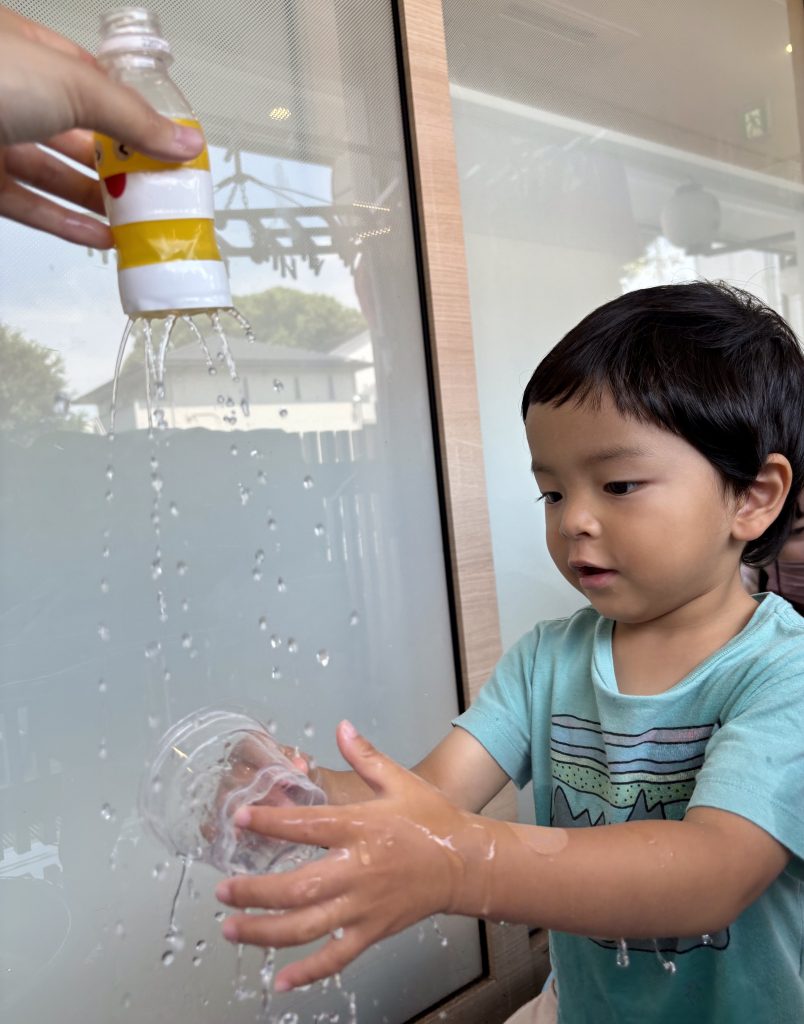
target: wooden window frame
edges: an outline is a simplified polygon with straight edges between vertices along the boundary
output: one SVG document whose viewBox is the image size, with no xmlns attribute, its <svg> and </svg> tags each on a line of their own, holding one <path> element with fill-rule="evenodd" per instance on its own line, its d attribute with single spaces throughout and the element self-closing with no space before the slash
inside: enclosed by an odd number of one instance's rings
<svg viewBox="0 0 804 1024">
<path fill-rule="evenodd" d="M 467 705 L 490 674 L 502 652 L 481 438 L 476 372 L 471 329 L 469 294 L 441 0 L 397 0 L 402 72 L 421 265 L 424 307 L 434 386 L 435 409 L 457 637 L 460 684 Z M 544 932 L 530 933 L 526 926 L 482 923 L 485 973 L 444 1002 L 415 1019 L 422 1024 L 450 1019 L 466 1024 L 498 1024 L 538 992 L 549 969 Z M 511 784 L 483 812 L 507 820 L 516 819 L 516 803 Z"/>
</svg>

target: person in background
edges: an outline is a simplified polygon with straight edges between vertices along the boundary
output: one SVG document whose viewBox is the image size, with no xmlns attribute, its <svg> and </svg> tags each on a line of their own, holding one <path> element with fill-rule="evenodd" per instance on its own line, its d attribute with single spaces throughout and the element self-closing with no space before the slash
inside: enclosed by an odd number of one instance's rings
<svg viewBox="0 0 804 1024">
<path fill-rule="evenodd" d="M 556 982 L 516 1018 L 522 1021 L 669 1024 L 800 1024 L 804 1019 L 804 730 L 804 619 L 776 593 L 751 597 L 741 584 L 740 565 L 772 563 L 786 541 L 804 480 L 804 354 L 785 320 L 753 296 L 718 283 L 700 282 L 631 291 L 590 313 L 542 360 L 525 389 L 521 407 L 536 483 L 545 505 L 547 548 L 559 571 L 590 603 L 567 618 L 537 623 L 507 654 L 452 732 L 410 772 L 382 754 L 345 721 L 338 728 L 339 749 L 353 772 L 308 768 L 331 802 L 320 808 L 241 807 L 234 823 L 259 833 L 324 847 L 328 854 L 286 874 L 232 877 L 218 884 L 217 895 L 228 906 L 269 912 L 230 915 L 222 932 L 232 942 L 282 948 L 324 938 L 326 943 L 278 971 L 274 987 L 283 992 L 339 971 L 370 945 L 436 912 L 548 927 Z M 534 784 L 535 826 L 492 820 L 477 813 L 509 782 Z"/>
<path fill-rule="evenodd" d="M 84 246 L 107 249 L 112 246 L 111 232 L 102 217 L 103 205 L 98 180 L 94 172 L 94 130 L 107 134 L 151 156 L 165 160 L 184 161 L 198 155 L 204 144 L 200 133 L 157 114 L 146 101 L 131 90 L 111 80 L 89 52 L 55 32 L 0 6 L 0 215 Z M 70 166 L 59 154 L 88 169 L 89 174 Z"/>
</svg>

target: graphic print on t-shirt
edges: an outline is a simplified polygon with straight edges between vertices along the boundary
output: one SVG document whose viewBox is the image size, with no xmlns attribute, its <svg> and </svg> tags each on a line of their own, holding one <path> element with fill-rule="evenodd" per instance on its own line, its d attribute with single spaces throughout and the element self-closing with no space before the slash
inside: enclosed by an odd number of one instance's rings
<svg viewBox="0 0 804 1024">
<path fill-rule="evenodd" d="M 551 825 L 565 828 L 584 827 L 647 819 L 681 820 L 694 788 L 696 775 L 703 763 L 706 744 L 718 727 L 717 723 L 666 728 L 653 728 L 638 734 L 604 732 L 599 723 L 569 715 L 554 715 L 551 719 L 551 770 L 553 781 Z M 656 939 L 660 951 L 681 952 L 704 945 L 723 949 L 728 943 L 728 929 L 705 937 Z M 627 939 L 629 950 L 655 952 L 654 940 Z M 606 947 L 616 948 L 616 942 L 593 940 Z"/>
</svg>

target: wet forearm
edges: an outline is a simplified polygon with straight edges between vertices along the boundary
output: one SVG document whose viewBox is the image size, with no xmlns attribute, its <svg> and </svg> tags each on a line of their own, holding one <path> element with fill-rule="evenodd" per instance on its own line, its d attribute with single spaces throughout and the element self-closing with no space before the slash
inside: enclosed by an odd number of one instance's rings
<svg viewBox="0 0 804 1024">
<path fill-rule="evenodd" d="M 461 889 L 459 912 L 487 918 L 526 923 L 579 934 L 606 937 L 704 934 L 729 925 L 755 894 L 742 872 L 737 851 L 730 852 L 707 831 L 685 822 L 647 821 L 591 828 L 559 829 L 476 820 L 483 825 L 473 828 L 465 847 L 470 853 L 464 861 L 466 883 Z"/>
</svg>

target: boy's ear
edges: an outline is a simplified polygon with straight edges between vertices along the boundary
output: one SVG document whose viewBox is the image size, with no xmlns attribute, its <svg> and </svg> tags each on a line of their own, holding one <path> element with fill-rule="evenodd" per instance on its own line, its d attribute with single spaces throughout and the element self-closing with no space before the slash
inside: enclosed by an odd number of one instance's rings
<svg viewBox="0 0 804 1024">
<path fill-rule="evenodd" d="M 758 538 L 779 515 L 792 483 L 792 469 L 788 459 L 782 454 L 772 453 L 768 457 L 748 491 L 742 498 L 733 520 L 732 535 L 739 541 L 748 542 Z"/>
</svg>

